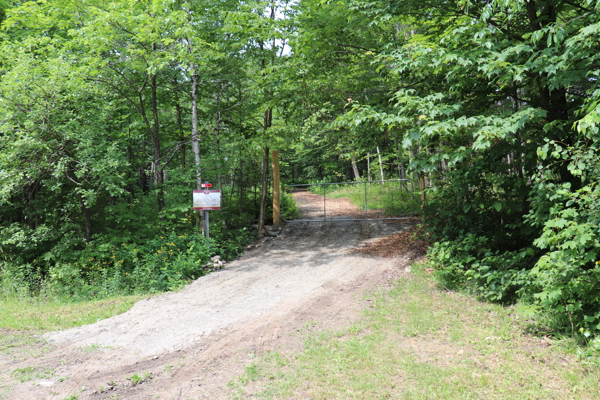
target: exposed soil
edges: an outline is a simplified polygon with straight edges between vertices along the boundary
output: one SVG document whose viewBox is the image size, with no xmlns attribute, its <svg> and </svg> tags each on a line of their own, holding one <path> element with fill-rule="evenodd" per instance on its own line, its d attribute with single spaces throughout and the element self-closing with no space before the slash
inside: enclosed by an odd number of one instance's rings
<svg viewBox="0 0 600 400">
<path fill-rule="evenodd" d="M 415 221 L 390 224 L 380 221 L 340 221 L 328 223 L 302 221 L 286 224 L 275 238 L 264 238 L 254 244 L 242 258 L 228 264 L 225 268 L 197 280 L 179 292 L 166 294 L 140 301 L 129 312 L 86 326 L 45 335 L 49 349 L 41 356 L 18 362 L 0 358 L 0 382 L 9 382 L 13 389 L 6 394 L 6 399 L 25 400 L 64 399 L 76 394 L 77 399 L 229 399 L 228 381 L 242 373 L 252 358 L 271 350 L 286 352 L 298 351 L 307 330 L 342 328 L 358 316 L 364 293 L 385 285 L 392 279 L 402 275 L 411 259 L 421 255 L 422 248 L 406 245 L 413 240 L 410 234 L 391 235 L 409 230 Z M 29 367 L 50 371 L 43 377 L 20 383 L 11 375 L 12 371 Z M 303 198 L 298 204 L 304 215 L 317 206 Z M 376 240 L 387 237 L 378 243 L 388 249 L 378 253 Z M 407 250 L 400 253 L 389 250 L 397 246 Z"/>
<path fill-rule="evenodd" d="M 399 256 L 413 258 L 421 257 L 426 251 L 429 244 L 425 237 L 424 233 L 414 229 L 409 230 L 404 230 L 379 239 L 373 242 L 367 243 L 364 246 L 351 250 L 351 252 L 358 252 L 380 257 L 394 257 Z M 406 223 L 417 222 L 416 217 L 408 221 L 401 221 L 401 223 Z"/>
</svg>

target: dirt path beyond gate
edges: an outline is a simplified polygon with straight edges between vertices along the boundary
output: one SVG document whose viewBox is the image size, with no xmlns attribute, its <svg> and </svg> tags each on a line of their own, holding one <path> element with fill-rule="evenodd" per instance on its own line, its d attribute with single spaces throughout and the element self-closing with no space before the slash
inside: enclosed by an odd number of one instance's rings
<svg viewBox="0 0 600 400">
<path fill-rule="evenodd" d="M 170 293 L 140 301 L 128 312 L 90 325 L 46 335 L 51 350 L 41 357 L 0 365 L 0 382 L 11 381 L 10 371 L 32 367 L 49 371 L 48 377 L 14 385 L 4 398 L 17 400 L 72 399 L 225 399 L 230 396 L 226 383 L 243 372 L 244 366 L 255 356 L 270 350 L 297 351 L 302 345 L 302 337 L 309 329 L 332 329 L 348 325 L 358 314 L 363 292 L 374 289 L 403 272 L 413 253 L 393 258 L 384 258 L 353 251 L 358 248 L 367 247 L 375 240 L 412 227 L 407 223 L 387 224 L 383 222 L 357 221 L 351 222 L 321 223 L 299 222 L 285 226 L 276 238 L 265 238 L 258 242 L 240 259 L 229 264 L 224 269 L 198 279 L 179 292 Z"/>
</svg>

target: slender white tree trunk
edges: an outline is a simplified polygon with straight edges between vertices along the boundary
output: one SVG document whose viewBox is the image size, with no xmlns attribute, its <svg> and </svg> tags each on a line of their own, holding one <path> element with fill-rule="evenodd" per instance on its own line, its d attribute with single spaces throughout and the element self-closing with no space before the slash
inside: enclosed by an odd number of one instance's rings
<svg viewBox="0 0 600 400">
<path fill-rule="evenodd" d="M 355 180 L 360 180 L 360 176 L 356 163 L 356 159 L 355 155 L 352 155 L 352 160 L 351 160 L 353 172 L 354 172 L 354 176 Z"/>
<path fill-rule="evenodd" d="M 197 190 L 201 190 L 201 186 L 202 182 L 201 177 L 201 168 L 200 161 L 201 163 L 197 126 L 197 95 L 196 91 L 197 87 L 197 78 L 194 72 L 192 76 L 191 86 L 192 108 L 192 147 L 194 154 L 195 158 L 196 174 L 196 186 Z"/>
<path fill-rule="evenodd" d="M 382 164 L 381 157 L 379 148 L 377 145 L 377 152 L 379 160 L 380 171 L 380 175 L 382 182 L 384 179 Z"/>
</svg>

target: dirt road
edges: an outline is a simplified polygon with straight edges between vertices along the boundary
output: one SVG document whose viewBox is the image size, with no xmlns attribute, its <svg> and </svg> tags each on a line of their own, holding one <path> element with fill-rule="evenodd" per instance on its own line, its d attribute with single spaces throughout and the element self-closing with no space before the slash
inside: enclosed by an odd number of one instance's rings
<svg viewBox="0 0 600 400">
<path fill-rule="evenodd" d="M 350 222 L 322 223 L 301 222 L 286 225 L 277 237 L 262 239 L 239 260 L 229 263 L 224 269 L 198 279 L 183 290 L 140 301 L 127 313 L 86 326 L 45 335 L 52 350 L 41 357 L 0 367 L 6 374 L 18 368 L 34 367 L 51 371 L 46 379 L 39 379 L 15 385 L 5 398 L 19 400 L 72 399 L 228 399 L 227 382 L 243 372 L 244 365 L 253 357 L 270 350 L 293 351 L 300 348 L 302 335 L 308 329 L 324 329 L 345 326 L 357 315 L 363 292 L 377 288 L 406 267 L 407 257 L 383 258 L 352 251 L 400 230 L 409 229 L 409 224 L 389 224 L 379 221 Z"/>
</svg>

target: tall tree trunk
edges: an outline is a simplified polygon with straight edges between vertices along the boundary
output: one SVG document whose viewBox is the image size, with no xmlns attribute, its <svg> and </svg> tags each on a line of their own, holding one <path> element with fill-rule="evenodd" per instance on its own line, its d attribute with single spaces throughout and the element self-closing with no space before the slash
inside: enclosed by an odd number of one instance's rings
<svg viewBox="0 0 600 400">
<path fill-rule="evenodd" d="M 216 182 L 217 187 L 222 188 L 223 177 L 221 173 L 223 169 L 221 163 L 223 162 L 220 145 L 220 136 L 221 114 L 220 106 L 221 100 L 221 84 L 219 84 L 216 96 L 217 110 L 215 114 L 215 127 L 216 145 L 215 151 L 217 156 L 216 171 Z"/>
<path fill-rule="evenodd" d="M 272 196 L 273 204 L 272 202 L 273 216 L 273 225 L 279 228 L 280 222 L 280 172 L 279 151 L 275 150 L 272 153 L 272 188 Z"/>
<path fill-rule="evenodd" d="M 379 148 L 378 146 L 376 147 L 379 161 L 380 171 L 380 175 L 382 182 L 384 179 L 382 164 L 381 157 Z"/>
<path fill-rule="evenodd" d="M 240 146 L 240 156 L 239 160 L 240 164 L 239 185 L 239 194 L 240 198 L 239 203 L 239 212 L 240 218 L 243 214 L 244 208 L 245 185 L 249 183 L 245 181 L 246 177 L 244 175 L 243 151 Z M 240 123 L 244 120 L 243 107 L 239 107 L 239 117 Z M 241 88 L 238 88 L 238 94 L 239 98 L 243 98 Z M 246 135 L 242 129 L 242 134 L 244 135 L 244 139 L 247 139 Z"/>
<path fill-rule="evenodd" d="M 262 177 L 261 194 L 260 203 L 259 220 L 257 236 L 261 238 L 265 220 L 265 212 L 267 201 L 267 196 L 269 180 L 269 150 L 268 146 L 264 146 L 263 160 L 262 171 Z M 265 132 L 271 127 L 272 121 L 272 109 L 270 108 L 264 112 L 264 119 L 263 123 Z"/>
<path fill-rule="evenodd" d="M 83 198 L 80 198 L 80 203 L 82 211 L 84 217 L 85 233 L 85 240 L 89 243 L 92 239 L 92 214 L 90 210 L 85 204 Z"/>
<path fill-rule="evenodd" d="M 540 100 L 540 104 L 543 109 L 547 111 L 549 122 L 560 121 L 569 122 L 569 116 L 568 112 L 569 106 L 565 88 L 552 89 L 546 84 L 540 83 L 539 90 Z M 531 31 L 538 31 L 557 23 L 558 17 L 556 9 L 551 3 L 543 2 L 538 6 L 535 0 L 530 0 L 526 2 L 526 9 L 528 14 Z M 569 162 L 565 160 L 558 165 L 558 171 L 561 177 L 561 181 L 571 183 L 571 190 L 578 190 L 582 186 L 581 177 L 573 175 L 568 169 Z M 558 124 L 547 134 L 550 138 L 560 141 L 567 146 L 573 145 L 574 140 L 573 136 L 568 129 Z M 543 82 L 549 74 L 543 73 L 538 82 Z M 541 40 L 537 43 L 540 48 L 544 46 L 545 40 Z"/>
<path fill-rule="evenodd" d="M 243 214 L 244 206 L 244 183 L 245 185 L 244 179 L 243 160 L 241 156 L 240 158 L 240 162 L 239 183 L 239 212 L 240 218 Z M 241 149 L 240 152 L 241 154 Z"/>
<path fill-rule="evenodd" d="M 158 111 L 157 88 L 157 78 L 155 73 L 151 77 L 151 101 L 153 121 L 152 139 L 154 158 L 154 165 L 155 181 L 157 185 L 157 203 L 159 212 L 163 210 L 165 205 L 163 188 L 164 180 L 163 170 L 161 167 L 161 156 L 160 133 L 160 128 Z M 153 45 L 153 50 L 155 49 L 155 45 Z"/>
<path fill-rule="evenodd" d="M 351 162 L 355 180 L 360 180 L 360 176 L 356 163 L 356 158 L 354 154 L 352 156 Z"/>
<path fill-rule="evenodd" d="M 261 187 L 260 202 L 259 220 L 257 236 L 262 237 L 263 228 L 265 224 L 265 212 L 267 201 L 268 186 L 269 174 L 269 150 L 268 146 L 264 146 L 263 160 L 262 183 Z"/>
<path fill-rule="evenodd" d="M 405 179 L 405 174 L 403 162 L 401 162 L 399 154 L 400 154 L 400 150 L 398 147 L 397 140 L 396 142 L 396 157 L 398 166 L 399 178 L 401 179 Z"/>
<path fill-rule="evenodd" d="M 197 122 L 197 76 L 193 73 L 191 81 L 191 88 L 192 110 L 191 109 L 192 117 L 192 148 L 194 155 L 195 159 L 196 179 L 196 189 L 201 191 L 201 186 L 202 182 L 201 177 L 201 163 L 199 143 L 198 139 Z"/>
<path fill-rule="evenodd" d="M 261 194 L 259 215 L 259 219 L 257 236 L 261 238 L 265 220 L 265 211 L 266 207 L 269 178 L 269 148 L 265 144 L 264 148 L 263 159 L 263 166 Z M 263 126 L 265 134 L 265 142 L 266 140 L 266 132 L 272 125 L 272 108 L 270 107 L 264 112 L 263 121 Z M 271 62 L 273 66 L 275 64 L 276 50 L 276 41 L 273 37 L 271 47 L 272 51 L 271 56 Z M 271 3 L 271 8 L 270 19 L 275 20 L 275 10 L 276 4 L 274 0 Z M 260 60 L 262 70 L 265 70 L 266 65 L 265 57 Z M 264 50 L 264 42 L 261 39 L 259 46 L 262 53 Z M 273 95 L 268 89 L 265 94 L 266 99 L 268 99 Z"/>
<path fill-rule="evenodd" d="M 179 129 L 180 137 L 180 165 L 185 168 L 185 145 L 182 143 L 185 141 L 185 137 L 183 128 L 181 110 L 181 106 L 178 99 L 176 99 L 176 112 L 177 124 Z"/>
</svg>

